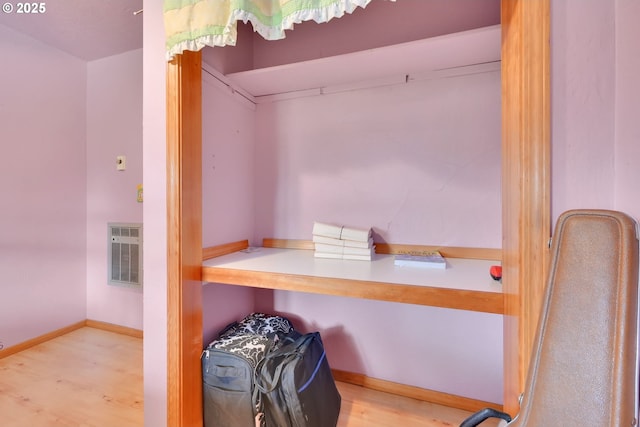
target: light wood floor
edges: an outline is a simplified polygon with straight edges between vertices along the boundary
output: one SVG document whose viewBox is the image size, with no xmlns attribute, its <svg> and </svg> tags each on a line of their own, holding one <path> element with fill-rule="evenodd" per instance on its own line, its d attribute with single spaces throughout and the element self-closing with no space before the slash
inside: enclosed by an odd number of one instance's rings
<svg viewBox="0 0 640 427">
<path fill-rule="evenodd" d="M 73 427 L 77 426 L 114 427 L 132 427 L 143 426 L 142 339 L 92 328 L 85 327 L 0 360 L 0 424 L 4 427 Z"/>
<path fill-rule="evenodd" d="M 141 339 L 89 327 L 85 327 L 0 360 L 0 425 L 4 427 L 73 427 L 77 426 L 114 427 L 143 427 L 142 343 Z M 387 394 L 344 383 L 337 383 L 343 400 L 338 427 L 430 427 L 457 426 L 469 413 L 465 411 L 440 406 Z"/>
</svg>

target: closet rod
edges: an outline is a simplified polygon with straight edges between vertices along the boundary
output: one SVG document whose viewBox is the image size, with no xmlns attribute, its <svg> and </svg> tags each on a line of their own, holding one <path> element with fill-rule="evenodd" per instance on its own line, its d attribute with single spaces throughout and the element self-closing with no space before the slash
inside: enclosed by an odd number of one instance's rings
<svg viewBox="0 0 640 427">
<path fill-rule="evenodd" d="M 255 99 L 252 99 L 236 88 L 233 84 L 210 71 L 206 67 L 202 67 L 202 71 L 206 73 L 217 80 L 228 88 L 232 93 L 240 95 L 242 97 L 254 105 L 256 105 Z"/>
</svg>

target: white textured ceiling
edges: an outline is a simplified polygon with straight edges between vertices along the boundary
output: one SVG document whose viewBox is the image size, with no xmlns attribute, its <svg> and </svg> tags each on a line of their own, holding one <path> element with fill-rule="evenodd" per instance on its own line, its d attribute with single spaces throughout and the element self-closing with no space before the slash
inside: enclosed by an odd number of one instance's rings
<svg viewBox="0 0 640 427">
<path fill-rule="evenodd" d="M 0 24 L 11 28 L 82 59 L 90 61 L 136 49 L 142 48 L 142 15 L 133 15 L 135 11 L 142 9 L 142 0 L 52 0 L 43 2 L 47 10 L 41 14 L 17 14 L 18 1 L 8 0 L 13 7 L 12 13 L 0 12 Z M 2 0 L 3 5 L 8 1 Z"/>
</svg>

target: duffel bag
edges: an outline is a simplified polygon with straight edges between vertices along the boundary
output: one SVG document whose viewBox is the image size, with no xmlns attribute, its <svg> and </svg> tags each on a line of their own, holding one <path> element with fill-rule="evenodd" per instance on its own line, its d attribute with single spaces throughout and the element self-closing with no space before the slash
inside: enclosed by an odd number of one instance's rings
<svg viewBox="0 0 640 427">
<path fill-rule="evenodd" d="M 255 406 L 253 398 L 255 369 L 270 349 L 275 349 L 289 336 L 300 336 L 294 330 L 289 320 L 283 317 L 254 312 L 239 322 L 234 322 L 221 332 L 216 340 L 212 341 L 202 353 L 203 401 L 204 427 L 256 427 L 256 417 L 260 411 Z"/>
<path fill-rule="evenodd" d="M 297 339 L 290 338 L 278 348 L 270 349 L 256 371 L 254 401 L 259 402 L 262 407 L 266 427 L 336 427 L 341 405 L 341 397 L 338 391 L 327 359 L 325 350 L 319 332 L 300 335 Z"/>
</svg>

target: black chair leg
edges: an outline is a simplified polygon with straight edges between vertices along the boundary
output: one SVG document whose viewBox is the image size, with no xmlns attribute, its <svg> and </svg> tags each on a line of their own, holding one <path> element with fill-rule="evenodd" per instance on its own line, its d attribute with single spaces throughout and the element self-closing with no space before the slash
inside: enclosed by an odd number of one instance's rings
<svg viewBox="0 0 640 427">
<path fill-rule="evenodd" d="M 474 427 L 478 425 L 484 421 L 489 418 L 499 418 L 509 422 L 513 419 L 509 415 L 503 412 L 490 408 L 485 408 L 473 414 L 466 419 L 461 423 L 460 427 Z"/>
</svg>

